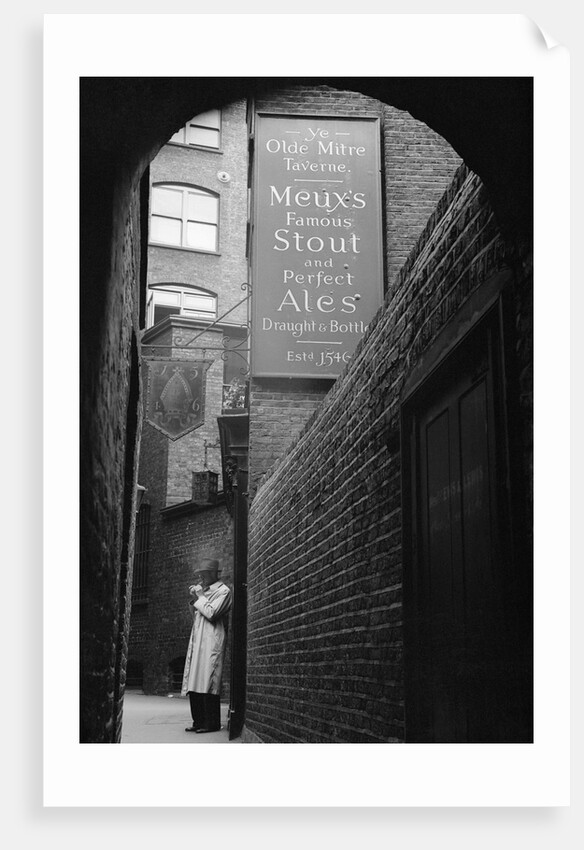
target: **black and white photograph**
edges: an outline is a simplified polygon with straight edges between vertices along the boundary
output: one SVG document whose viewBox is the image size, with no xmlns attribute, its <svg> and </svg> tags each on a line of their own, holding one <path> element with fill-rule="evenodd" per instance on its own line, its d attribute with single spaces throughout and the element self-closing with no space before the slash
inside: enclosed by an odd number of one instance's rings
<svg viewBox="0 0 584 850">
<path fill-rule="evenodd" d="M 365 72 L 347 51 L 346 74 L 305 71 L 272 75 L 245 61 L 237 74 L 201 73 L 113 62 L 101 73 L 96 63 L 80 61 L 69 90 L 77 98 L 79 239 L 78 243 L 79 393 L 77 635 L 74 741 L 75 758 L 104 766 L 109 751 L 139 771 L 154 757 L 203 765 L 255 764 L 268 784 L 270 773 L 304 771 L 308 790 L 318 786 L 318 775 L 298 766 L 313 753 L 331 781 L 317 805 L 329 805 L 345 759 L 375 759 L 376 770 L 405 771 L 403 788 L 415 792 L 415 776 L 423 777 L 419 805 L 441 805 L 449 783 L 431 785 L 430 773 L 448 758 L 461 786 L 466 764 L 493 766 L 519 801 L 531 793 L 504 766 L 515 756 L 525 772 L 545 738 L 538 709 L 537 561 L 536 420 L 536 292 L 547 259 L 538 253 L 536 171 L 541 149 L 536 123 L 542 78 L 536 62 L 493 62 L 489 72 L 426 68 Z M 245 781 L 229 791 L 230 805 L 246 805 L 251 792 Z M 374 780 L 368 806 L 392 805 Z M 212 792 L 204 785 L 199 799 L 165 805 L 202 805 Z M 481 805 L 479 786 L 467 789 L 473 805 Z M 347 778 L 371 774 L 347 767 Z"/>
<path fill-rule="evenodd" d="M 81 743 L 199 742 L 201 733 L 214 734 L 218 743 L 531 743 L 533 739 L 532 634 L 533 82 L 531 78 L 353 78 L 311 79 L 80 78 L 81 198 Z"/>
</svg>

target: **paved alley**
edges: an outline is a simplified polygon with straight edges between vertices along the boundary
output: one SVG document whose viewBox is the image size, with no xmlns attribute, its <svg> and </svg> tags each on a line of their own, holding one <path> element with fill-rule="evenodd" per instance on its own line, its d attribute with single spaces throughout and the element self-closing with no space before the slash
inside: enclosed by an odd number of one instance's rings
<svg viewBox="0 0 584 850">
<path fill-rule="evenodd" d="M 221 704 L 221 730 L 213 733 L 199 734 L 186 732 L 184 728 L 191 725 L 191 719 L 188 700 L 176 694 L 169 696 L 146 695 L 141 691 L 125 691 L 121 743 L 175 743 L 190 744 L 213 743 L 241 743 L 241 737 L 230 742 L 227 726 L 228 704 Z"/>
</svg>

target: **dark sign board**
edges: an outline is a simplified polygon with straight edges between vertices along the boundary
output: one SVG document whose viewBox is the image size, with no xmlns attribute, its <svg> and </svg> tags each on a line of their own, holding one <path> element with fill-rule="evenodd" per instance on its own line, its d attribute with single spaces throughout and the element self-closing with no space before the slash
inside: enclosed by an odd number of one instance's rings
<svg viewBox="0 0 584 850">
<path fill-rule="evenodd" d="M 256 377 L 336 378 L 351 357 L 368 324 L 381 305 L 383 296 L 379 119 L 262 115 L 256 117 L 255 140 L 255 174 L 252 247 L 251 251 L 253 319 L 252 330 L 252 373 Z"/>
<path fill-rule="evenodd" d="M 172 440 L 176 440 L 204 423 L 205 375 L 212 361 L 147 360 L 148 374 L 146 413 L 146 419 L 154 427 Z"/>
</svg>

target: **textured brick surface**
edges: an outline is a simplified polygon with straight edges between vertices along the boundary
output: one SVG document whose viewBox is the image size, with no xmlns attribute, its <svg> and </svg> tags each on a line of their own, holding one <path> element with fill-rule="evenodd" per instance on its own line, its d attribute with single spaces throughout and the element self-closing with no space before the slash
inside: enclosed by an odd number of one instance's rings
<svg viewBox="0 0 584 850">
<path fill-rule="evenodd" d="M 189 602 L 188 588 L 193 582 L 195 556 L 213 555 L 221 561 L 220 579 L 232 587 L 233 569 L 232 523 L 223 503 L 186 516 L 163 520 L 157 503 L 152 499 L 152 547 L 150 561 L 148 603 L 133 605 L 129 643 L 129 659 L 142 665 L 144 672 L 143 688 L 146 693 L 164 694 L 172 690 L 172 662 L 185 657 L 192 623 Z M 229 693 L 230 664 L 227 656 L 222 685 L 222 694 L 225 699 Z"/>
<path fill-rule="evenodd" d="M 250 517 L 247 735 L 265 742 L 398 742 L 404 739 L 401 501 L 399 419 L 401 392 L 408 375 L 443 327 L 456 317 L 457 309 L 492 275 L 512 265 L 518 273 L 514 289 L 517 324 L 528 334 L 530 318 L 529 272 L 516 252 L 502 242 L 479 180 L 462 167 L 440 203 L 351 362 L 281 462 L 265 477 L 252 503 Z M 522 382 L 520 393 L 526 423 L 530 422 L 528 353 L 519 352 Z M 523 461 L 525 477 L 530 478 L 531 463 L 527 448 Z"/>
<path fill-rule="evenodd" d="M 91 235 L 84 234 L 81 278 L 85 316 L 101 298 L 105 306 L 93 309 L 100 321 L 88 319 L 82 328 L 81 383 L 83 387 L 80 479 L 84 485 L 81 493 L 80 534 L 85 555 L 80 562 L 81 697 L 80 718 L 80 741 L 114 743 L 119 735 L 123 688 L 123 675 L 128 608 L 126 604 L 127 562 L 133 555 L 127 544 L 133 534 L 133 469 L 139 437 L 138 416 L 137 354 L 140 252 L 140 200 L 138 187 L 121 180 L 113 198 L 104 190 L 101 198 L 93 196 L 86 210 L 87 221 L 94 212 L 90 204 L 103 205 L 104 221 L 118 237 L 111 255 L 94 254 Z"/>
</svg>

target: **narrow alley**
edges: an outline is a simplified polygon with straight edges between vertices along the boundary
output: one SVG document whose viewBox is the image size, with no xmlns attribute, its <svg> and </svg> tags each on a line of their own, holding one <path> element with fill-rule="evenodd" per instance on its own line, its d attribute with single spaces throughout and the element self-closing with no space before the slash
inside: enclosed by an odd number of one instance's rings
<svg viewBox="0 0 584 850">
<path fill-rule="evenodd" d="M 122 744 L 181 743 L 241 743 L 241 737 L 230 742 L 227 724 L 228 703 L 221 704 L 221 731 L 204 734 L 189 733 L 184 730 L 191 724 L 188 700 L 176 694 L 170 696 L 146 695 L 140 690 L 127 690 L 124 699 L 124 709 L 122 725 Z"/>
</svg>

